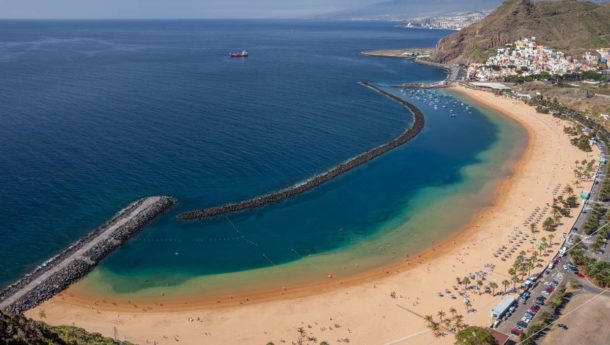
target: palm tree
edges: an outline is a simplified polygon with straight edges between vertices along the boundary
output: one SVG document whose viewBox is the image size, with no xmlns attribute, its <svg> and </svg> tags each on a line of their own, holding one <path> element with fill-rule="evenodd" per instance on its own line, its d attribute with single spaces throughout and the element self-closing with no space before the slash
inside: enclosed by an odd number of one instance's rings
<svg viewBox="0 0 610 345">
<path fill-rule="evenodd" d="M 453 307 L 452 306 L 449 310 L 450 313 L 452 318 L 454 318 L 458 315 L 457 311 L 458 310 Z"/>
<path fill-rule="evenodd" d="M 484 284 L 482 280 L 480 278 L 478 281 L 477 279 L 477 284 L 479 288 L 479 295 L 481 295 L 481 289 Z"/>
<path fill-rule="evenodd" d="M 526 265 L 527 266 L 528 274 L 529 276 L 531 272 L 531 271 L 535 266 L 534 262 L 531 259 Z"/>
<path fill-rule="evenodd" d="M 513 267 L 511 267 L 510 269 L 509 267 L 508 273 L 511 277 L 512 276 L 516 274 L 516 269 Z"/>
<path fill-rule="evenodd" d="M 553 212 L 552 210 L 553 218 L 553 225 L 555 224 L 559 224 L 559 222 L 562 216 L 560 209 L 561 208 L 557 206 L 553 206 Z M 546 231 L 550 231 L 552 230 L 548 230 Z M 546 220 L 545 221 L 546 223 Z"/>
<path fill-rule="evenodd" d="M 514 284 L 513 289 L 516 289 L 516 283 L 519 282 L 519 277 L 517 275 L 513 275 L 511 278 L 511 280 L 513 283 Z"/>
<path fill-rule="evenodd" d="M 462 315 L 456 315 L 453 321 L 454 321 L 454 327 L 457 332 L 459 332 L 468 326 L 464 324 Z"/>
<path fill-rule="evenodd" d="M 554 235 L 553 234 L 549 234 L 548 236 L 550 245 L 552 246 L 553 244 Z"/>
<path fill-rule="evenodd" d="M 573 195 L 574 194 L 574 190 L 573 189 L 570 185 L 566 185 L 565 189 L 564 187 L 564 192 L 569 195 Z"/>
<path fill-rule="evenodd" d="M 531 261 L 535 264 L 537 261 L 539 253 L 535 250 L 534 250 L 531 255 L 530 260 Z"/>
<path fill-rule="evenodd" d="M 427 323 L 428 327 L 431 327 L 434 322 L 432 315 L 426 315 L 425 314 L 424 319 Z"/>
<path fill-rule="evenodd" d="M 438 310 L 437 316 L 438 316 L 440 321 L 442 322 L 445 316 L 445 312 L 441 310 L 439 312 Z"/>
<path fill-rule="evenodd" d="M 467 288 L 471 281 L 470 282 L 469 276 L 468 278 L 467 276 L 463 278 L 462 280 L 463 284 L 464 282 L 465 288 Z"/>
<path fill-rule="evenodd" d="M 495 296 L 495 289 L 499 288 L 498 287 L 497 283 L 493 281 L 491 282 L 490 282 L 489 286 L 492 290 L 492 296 Z"/>
<path fill-rule="evenodd" d="M 450 330 L 452 329 L 451 325 L 452 327 L 452 320 L 448 318 L 443 321 L 443 322 L 445 326 L 446 329 Z"/>
<path fill-rule="evenodd" d="M 506 291 L 508 287 L 510 284 L 509 280 L 506 279 L 502 281 L 502 283 L 504 287 L 504 291 L 506 294 Z"/>
<path fill-rule="evenodd" d="M 440 328 L 438 324 L 438 323 L 435 322 L 430 325 L 430 328 L 435 336 L 437 337 L 441 335 Z"/>
</svg>

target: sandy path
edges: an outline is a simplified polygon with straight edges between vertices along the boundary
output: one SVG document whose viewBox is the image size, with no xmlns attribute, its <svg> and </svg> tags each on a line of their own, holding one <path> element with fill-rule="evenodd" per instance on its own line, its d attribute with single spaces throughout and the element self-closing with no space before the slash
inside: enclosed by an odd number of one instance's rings
<svg viewBox="0 0 610 345">
<path fill-rule="evenodd" d="M 261 303 L 221 308 L 199 306 L 190 301 L 185 301 L 184 308 L 163 309 L 157 305 L 114 308 L 109 301 L 82 301 L 71 288 L 27 314 L 40 320 L 40 315 L 47 315 L 42 319 L 52 324 L 75 324 L 90 330 L 144 344 L 176 344 L 267 344 L 270 340 L 277 344 L 291 344 L 299 338 L 299 329 L 316 340 L 303 344 L 318 344 L 325 340 L 331 344 L 344 343 L 347 338 L 351 344 L 453 344 L 452 336 L 436 338 L 427 329 L 420 315 L 432 314 L 455 307 L 469 324 L 486 325 L 490 322 L 490 310 L 502 297 L 472 292 L 468 293 L 476 312 L 467 313 L 462 298 L 439 297 L 438 293 L 455 285 L 457 277 L 483 270 L 486 263 L 493 263 L 497 268 L 487 276 L 487 281 L 495 281 L 503 290 L 501 281 L 508 278 L 507 271 L 514 258 L 504 261 L 494 257 L 495 251 L 503 245 L 512 246 L 509 242 L 515 227 L 529 233 L 522 223 L 538 207 L 543 207 L 552 201 L 553 193 L 558 187 L 573 183 L 574 160 L 598 158 L 598 152 L 586 154 L 572 146 L 562 130 L 565 123 L 548 115 L 537 114 L 534 109 L 522 103 L 480 91 L 457 89 L 475 100 L 500 111 L 522 124 L 529 134 L 528 146 L 521 160 L 517 163 L 513 176 L 505 181 L 499 189 L 494 204 L 477 214 L 463 231 L 445 243 L 412 260 L 384 270 L 392 272 L 384 277 L 377 273 L 366 274 L 355 284 L 303 297 L 274 296 L 271 300 Z M 570 229 L 570 219 L 555 233 L 554 248 L 556 250 L 562 233 Z M 516 250 L 530 250 L 534 246 L 527 241 Z M 396 298 L 389 296 L 394 290 Z M 538 233 L 538 238 L 548 234 Z"/>
</svg>

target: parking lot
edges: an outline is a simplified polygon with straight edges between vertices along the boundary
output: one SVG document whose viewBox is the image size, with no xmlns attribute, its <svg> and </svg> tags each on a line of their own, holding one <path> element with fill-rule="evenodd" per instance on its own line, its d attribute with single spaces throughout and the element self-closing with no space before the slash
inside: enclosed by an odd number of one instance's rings
<svg viewBox="0 0 610 345">
<path fill-rule="evenodd" d="M 596 287 L 589 283 L 577 269 L 571 265 L 568 256 L 563 253 L 559 253 L 548 263 L 553 263 L 546 267 L 543 273 L 535 279 L 531 285 L 522 287 L 521 293 L 511 308 L 501 318 L 497 328 L 501 333 L 510 334 L 512 341 L 518 342 L 520 334 L 526 332 L 529 326 L 539 318 L 545 311 L 552 314 L 555 312 L 545 304 L 558 290 L 564 287 L 571 280 L 577 280 L 582 282 L 584 291 L 595 292 L 600 291 Z M 569 246 L 575 243 L 574 234 L 580 235 L 582 227 L 586 221 L 588 216 L 587 210 L 593 203 L 597 203 L 597 200 L 607 166 L 603 165 L 598 169 L 595 178 L 601 182 L 593 184 L 590 194 L 590 199 L 586 202 L 586 206 L 574 221 L 574 226 L 568 237 L 565 246 Z M 598 255 L 610 260 L 610 251 Z M 603 144 L 600 148 L 602 158 L 607 157 Z M 610 208 L 610 203 L 604 203 L 604 207 Z"/>
</svg>

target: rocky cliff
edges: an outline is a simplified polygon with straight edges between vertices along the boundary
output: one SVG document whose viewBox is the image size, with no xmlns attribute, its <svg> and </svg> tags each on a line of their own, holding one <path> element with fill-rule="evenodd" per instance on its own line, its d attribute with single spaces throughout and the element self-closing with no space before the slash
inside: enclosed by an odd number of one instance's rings
<svg viewBox="0 0 610 345">
<path fill-rule="evenodd" d="M 497 9 L 484 19 L 442 39 L 438 44 L 433 55 L 435 61 L 443 63 L 459 63 L 482 62 L 499 47 L 525 37 L 535 36 L 538 42 L 558 49 L 571 50 L 590 48 L 610 47 L 610 3 L 600 4 L 584 1 L 569 0 L 549 1 L 515 0 L 505 0 Z"/>
</svg>

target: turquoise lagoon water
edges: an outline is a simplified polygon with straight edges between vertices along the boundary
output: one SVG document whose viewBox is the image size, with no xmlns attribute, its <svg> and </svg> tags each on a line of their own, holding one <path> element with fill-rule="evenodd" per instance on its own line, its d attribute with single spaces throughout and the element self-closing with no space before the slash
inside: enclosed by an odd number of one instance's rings
<svg viewBox="0 0 610 345">
<path fill-rule="evenodd" d="M 515 124 L 490 111 L 469 106 L 467 101 L 443 91 L 396 93 L 421 107 L 426 117 L 426 128 L 415 140 L 319 188 L 288 201 L 261 209 L 210 220 L 182 223 L 174 218 L 179 212 L 245 198 L 289 186 L 400 134 L 412 119 L 403 107 L 356 84 L 363 79 L 383 85 L 399 82 L 430 81 L 444 79 L 445 72 L 400 59 L 363 57 L 360 50 L 432 46 L 446 32 L 398 28 L 393 23 L 347 23 L 276 21 L 9 21 L 0 23 L 0 67 L 5 72 L 0 82 L 0 187 L 5 191 L 0 201 L 0 285 L 6 285 L 94 227 L 128 203 L 145 195 L 175 195 L 179 205 L 106 259 L 81 284 L 102 293 L 130 296 L 153 294 L 162 289 L 184 287 L 201 294 L 317 278 L 331 272 L 338 277 L 377 267 L 413 254 L 459 229 L 477 209 L 488 204 L 498 179 L 509 174 L 506 163 L 516 158 L 525 141 L 524 132 Z M 252 56 L 246 60 L 230 60 L 226 53 L 247 48 Z"/>
</svg>

